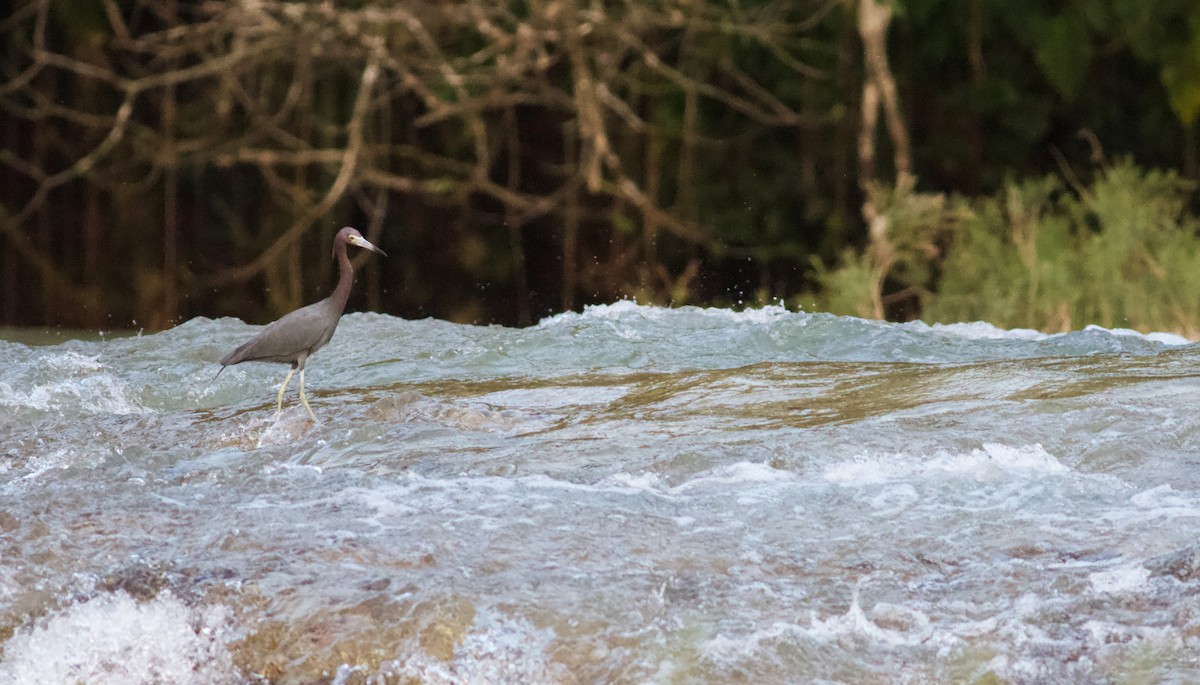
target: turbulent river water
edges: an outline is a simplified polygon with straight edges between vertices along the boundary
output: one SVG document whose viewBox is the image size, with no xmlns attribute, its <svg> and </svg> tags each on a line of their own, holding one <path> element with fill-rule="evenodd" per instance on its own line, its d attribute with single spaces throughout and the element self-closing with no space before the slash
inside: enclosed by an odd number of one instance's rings
<svg viewBox="0 0 1200 685">
<path fill-rule="evenodd" d="M 234 319 L 196 319 L 159 334 L 34 345 L 0 341 L 0 682 L 33 683 L 1155 683 L 1200 681 L 1200 350 L 1181 338 L 1093 328 L 1056 336 L 976 324 L 893 324 L 783 310 L 661 309 L 624 302 L 552 317 L 531 328 L 476 327 L 371 314 L 347 315 L 332 342 L 309 361 L 306 390 L 319 421 L 312 424 L 292 388 L 277 418 L 274 404 L 284 365 L 242 363 L 214 379 L 218 358 L 259 330 Z"/>
</svg>

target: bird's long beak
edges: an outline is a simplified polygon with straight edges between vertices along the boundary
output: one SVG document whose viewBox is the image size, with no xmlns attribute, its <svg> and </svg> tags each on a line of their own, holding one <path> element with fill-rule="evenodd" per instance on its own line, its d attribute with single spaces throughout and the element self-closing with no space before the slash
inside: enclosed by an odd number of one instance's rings
<svg viewBox="0 0 1200 685">
<path fill-rule="evenodd" d="M 389 256 L 385 252 L 364 238 L 356 236 L 354 236 L 349 239 L 349 243 L 355 246 L 373 251 L 385 257 Z"/>
</svg>

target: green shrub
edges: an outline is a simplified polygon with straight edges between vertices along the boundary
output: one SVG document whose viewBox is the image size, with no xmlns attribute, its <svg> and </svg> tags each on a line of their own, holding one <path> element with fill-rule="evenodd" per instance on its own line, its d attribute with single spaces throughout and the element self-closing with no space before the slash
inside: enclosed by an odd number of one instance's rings
<svg viewBox="0 0 1200 685">
<path fill-rule="evenodd" d="M 1056 178 L 1006 183 L 999 197 L 973 201 L 969 217 L 957 224 L 935 289 L 925 300 L 923 318 L 934 321 L 986 320 L 1002 327 L 1029 327 L 1049 331 L 1069 330 L 1089 324 L 1172 331 L 1193 337 L 1200 333 L 1200 248 L 1196 219 L 1186 211 L 1192 184 L 1169 172 L 1142 170 L 1128 160 L 1103 169 L 1089 188 L 1067 188 Z"/>
</svg>

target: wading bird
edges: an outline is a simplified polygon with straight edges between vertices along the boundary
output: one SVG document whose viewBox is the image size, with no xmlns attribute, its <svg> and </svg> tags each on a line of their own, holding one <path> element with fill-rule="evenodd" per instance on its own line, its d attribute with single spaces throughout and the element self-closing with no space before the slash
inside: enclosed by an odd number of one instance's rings
<svg viewBox="0 0 1200 685">
<path fill-rule="evenodd" d="M 304 377 L 306 360 L 331 339 L 346 305 L 353 283 L 353 268 L 347 254 L 347 245 L 368 249 L 386 257 L 386 253 L 368 241 L 353 227 L 344 227 L 334 237 L 333 254 L 339 265 L 339 281 L 330 296 L 320 301 L 293 311 L 267 326 L 253 338 L 228 354 L 220 362 L 222 367 L 218 374 L 227 366 L 247 361 L 264 361 L 290 364 L 290 369 L 278 392 L 277 403 L 277 415 L 281 412 L 283 395 L 295 371 L 299 368 L 300 400 L 311 417 L 316 420 L 304 393 Z"/>
</svg>

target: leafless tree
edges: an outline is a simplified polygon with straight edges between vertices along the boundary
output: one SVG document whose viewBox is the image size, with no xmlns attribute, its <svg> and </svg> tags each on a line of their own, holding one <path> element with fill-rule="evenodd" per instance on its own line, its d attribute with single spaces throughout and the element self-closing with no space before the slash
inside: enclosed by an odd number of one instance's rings
<svg viewBox="0 0 1200 685">
<path fill-rule="evenodd" d="M 524 319 L 529 317 L 523 230 L 536 220 L 553 222 L 561 249 L 562 308 L 575 307 L 577 291 L 668 290 L 690 271 L 673 274 L 657 263 L 656 246 L 664 234 L 686 244 L 719 250 L 719 238 L 695 211 L 698 157 L 720 157 L 729 141 L 703 130 L 697 111 L 703 106 L 719 108 L 753 125 L 814 131 L 829 125 L 831 115 L 778 93 L 734 59 L 730 44 L 752 45 L 798 79 L 825 80 L 829 75 L 806 60 L 806 36 L 842 4 L 836 0 L 771 0 L 748 6 L 704 0 L 532 0 L 524 5 L 488 0 L 437 1 L 177 0 L 102 1 L 72 8 L 70 0 L 25 0 L 0 26 L 9 39 L 0 93 L 9 144 L 0 156 L 8 188 L 0 198 L 0 225 L 8 274 L 32 267 L 44 288 L 46 310 L 69 306 L 79 323 L 101 325 L 102 304 L 133 288 L 137 301 L 127 309 L 149 327 L 164 327 L 180 313 L 180 301 L 263 276 L 275 310 L 296 306 L 303 298 L 300 241 L 329 215 L 352 207 L 369 217 L 368 238 L 403 227 L 393 212 L 409 198 L 454 212 L 474 202 L 501 208 Z M 203 192 L 203 175 L 224 170 L 266 188 L 257 217 L 205 208 L 199 220 L 189 208 Z M 236 264 L 199 264 L 185 256 L 184 235 L 198 235 L 215 220 L 226 222 Z M 585 259 L 582 230 L 596 221 L 611 224 L 614 213 L 634 222 L 637 238 Z M 653 102 L 665 96 L 683 101 L 682 127 L 673 133 L 655 121 Z M 671 145 L 679 164 L 663 166 L 663 147 Z"/>
</svg>

